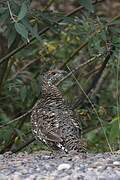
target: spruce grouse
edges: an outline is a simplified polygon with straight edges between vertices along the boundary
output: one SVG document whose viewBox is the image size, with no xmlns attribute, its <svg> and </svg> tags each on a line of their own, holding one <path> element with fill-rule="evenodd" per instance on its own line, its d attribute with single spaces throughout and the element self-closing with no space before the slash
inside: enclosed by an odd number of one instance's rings
<svg viewBox="0 0 120 180">
<path fill-rule="evenodd" d="M 33 108 L 31 116 L 32 128 L 33 133 L 37 139 L 43 142 L 49 146 L 53 149 L 60 149 L 65 151 L 66 152 L 73 150 L 80 152 L 85 152 L 85 145 L 84 141 L 80 138 L 80 131 L 78 123 L 77 123 L 75 118 L 73 115 L 73 111 L 66 105 L 64 100 L 60 92 L 56 86 L 55 83 L 63 77 L 65 73 L 65 71 L 59 70 L 51 70 L 43 76 L 42 81 L 42 97 L 37 102 Z"/>
</svg>

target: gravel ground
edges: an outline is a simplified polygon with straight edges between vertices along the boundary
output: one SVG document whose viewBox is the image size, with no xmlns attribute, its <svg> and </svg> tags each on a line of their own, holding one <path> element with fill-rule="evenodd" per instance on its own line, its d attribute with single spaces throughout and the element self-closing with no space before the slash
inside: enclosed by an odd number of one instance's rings
<svg viewBox="0 0 120 180">
<path fill-rule="evenodd" d="M 49 153 L 41 152 L 42 153 L 37 153 L 31 154 L 23 153 L 15 154 L 5 153 L 4 155 L 0 155 L 0 180 L 120 180 L 120 155 L 112 155 L 108 153 L 102 154 L 87 154 L 86 156 L 81 154 L 71 154 L 67 155 L 63 154 L 50 155 Z"/>
</svg>

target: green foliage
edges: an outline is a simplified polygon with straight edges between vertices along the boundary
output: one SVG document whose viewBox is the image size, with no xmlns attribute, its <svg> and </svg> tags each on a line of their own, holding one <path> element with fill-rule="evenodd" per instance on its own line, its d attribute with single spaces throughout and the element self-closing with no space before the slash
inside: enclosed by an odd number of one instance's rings
<svg viewBox="0 0 120 180">
<path fill-rule="evenodd" d="M 81 4 L 82 5 L 88 10 L 91 12 L 95 11 L 92 9 L 94 9 L 92 3 L 92 1 L 90 0 L 79 0 Z"/>
<path fill-rule="evenodd" d="M 28 39 L 28 32 L 24 25 L 20 23 L 16 22 L 15 24 L 15 28 L 16 30 L 23 38 Z"/>
<path fill-rule="evenodd" d="M 28 8 L 27 10 L 27 7 L 26 2 L 23 2 L 20 9 L 18 16 L 18 21 L 21 20 L 26 16 Z"/>
<path fill-rule="evenodd" d="M 85 7 L 82 15 L 78 13 L 67 16 L 58 10 L 54 12 L 50 11 L 49 9 L 45 10 L 42 8 L 34 10 L 30 8 L 30 1 L 19 1 L 20 3 L 11 0 L 9 3 L 0 8 L 0 33 L 7 39 L 7 45 L 8 49 L 3 55 L 1 52 L 2 46 L 6 41 L 3 41 L 0 46 L 0 53 L 1 61 L 3 56 L 15 51 L 14 55 L 6 59 L 0 66 L 0 75 L 3 74 L 0 78 L 0 127 L 8 123 L 12 122 L 13 119 L 22 115 L 30 110 L 41 95 L 41 83 L 40 76 L 49 69 L 61 67 L 67 71 L 76 69 L 82 64 L 87 62 L 89 59 L 94 61 L 83 66 L 79 70 L 75 70 L 75 76 L 71 76 L 61 83 L 59 87 L 65 98 L 71 106 L 80 98 L 84 97 L 83 89 L 85 92 L 91 85 L 105 58 L 110 50 L 110 44 L 113 44 L 115 48 L 114 53 L 110 58 L 106 68 L 105 69 L 105 74 L 100 80 L 102 82 L 96 83 L 97 91 L 92 94 L 93 89 L 84 100 L 75 110 L 83 130 L 83 136 L 88 140 L 88 150 L 96 152 L 106 151 L 110 151 L 109 145 L 114 150 L 119 148 L 120 125 L 119 90 L 119 84 L 118 82 L 120 73 L 119 69 L 120 65 L 120 56 L 119 49 L 120 45 L 119 30 L 119 24 L 120 20 L 114 18 L 110 20 L 106 17 L 96 16 L 96 14 L 92 15 L 91 14 L 95 8 L 91 0 L 79 0 L 78 3 Z M 0 129 L 0 152 L 4 152 L 16 148 L 28 139 L 27 137 L 32 135 L 31 134 L 30 116 L 28 115 Z M 30 152 L 39 149 L 43 149 L 43 145 L 37 145 L 35 141 L 27 150 Z M 15 49 L 19 47 L 23 47 L 18 50 Z"/>
</svg>

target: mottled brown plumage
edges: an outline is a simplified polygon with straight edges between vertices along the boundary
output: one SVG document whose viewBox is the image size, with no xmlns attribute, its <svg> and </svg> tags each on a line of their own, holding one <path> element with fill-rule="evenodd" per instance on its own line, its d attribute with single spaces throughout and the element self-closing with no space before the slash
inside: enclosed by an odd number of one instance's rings
<svg viewBox="0 0 120 180">
<path fill-rule="evenodd" d="M 85 151 L 85 143 L 80 138 L 80 131 L 79 126 L 73 115 L 73 112 L 67 106 L 60 92 L 56 86 L 54 85 L 55 83 L 64 73 L 63 71 L 55 70 L 53 71 L 49 71 L 44 77 L 43 75 L 42 86 L 42 96 L 40 100 L 39 99 L 33 108 L 33 109 L 31 117 L 33 132 L 36 138 L 43 142 L 54 149 L 61 149 L 67 152 L 73 150 L 77 150 L 75 151 L 81 152 Z"/>
</svg>

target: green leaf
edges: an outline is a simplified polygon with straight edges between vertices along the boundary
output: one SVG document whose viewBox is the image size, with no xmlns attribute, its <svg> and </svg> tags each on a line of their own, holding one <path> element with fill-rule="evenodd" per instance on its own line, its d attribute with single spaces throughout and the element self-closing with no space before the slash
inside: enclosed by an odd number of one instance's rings
<svg viewBox="0 0 120 180">
<path fill-rule="evenodd" d="M 20 20 L 24 18 L 27 13 L 27 7 L 25 2 L 23 2 L 19 13 L 18 16 L 18 20 Z"/>
<path fill-rule="evenodd" d="M 1 7 L 0 10 L 0 14 L 3 14 L 6 10 L 8 8 Z"/>
<path fill-rule="evenodd" d="M 96 138 L 96 130 L 95 130 L 88 132 L 86 135 L 87 140 L 91 142 L 94 142 Z"/>
<path fill-rule="evenodd" d="M 22 21 L 23 24 L 26 28 L 27 29 L 31 32 L 32 35 L 36 37 L 36 39 L 40 41 L 41 39 L 39 35 L 38 30 L 37 24 L 36 23 L 34 27 L 32 27 L 27 18 L 24 18 Z"/>
<path fill-rule="evenodd" d="M 3 123 L 9 122 L 10 119 L 8 118 L 6 114 L 2 112 L 1 114 L 0 112 L 0 124 L 5 124 Z"/>
<path fill-rule="evenodd" d="M 91 12 L 94 12 L 94 7 L 93 9 L 92 1 L 90 0 L 79 0 L 81 5 L 83 6 Z"/>
<path fill-rule="evenodd" d="M 41 39 L 38 32 L 38 27 L 36 23 L 33 28 L 33 31 L 32 31 L 37 40 L 39 40 L 40 42 Z"/>
<path fill-rule="evenodd" d="M 22 102 L 24 102 L 27 94 L 27 90 L 25 86 L 24 85 L 21 89 L 20 94 Z"/>
<path fill-rule="evenodd" d="M 118 19 L 113 21 L 109 24 L 112 25 L 119 25 L 120 24 L 120 20 Z"/>
<path fill-rule="evenodd" d="M 109 124 L 110 128 L 111 128 L 109 133 L 109 137 L 111 141 L 115 141 L 116 138 L 119 137 L 120 133 L 119 131 L 120 131 L 119 127 L 120 119 L 120 115 L 119 115 L 114 118 L 112 120 Z"/>
<path fill-rule="evenodd" d="M 24 38 L 28 40 L 28 31 L 23 24 L 16 22 L 15 24 L 15 28 L 18 33 Z"/>
<path fill-rule="evenodd" d="M 7 9 L 4 13 L 0 14 L 0 23 L 3 24 L 7 22 L 9 17 L 9 11 Z"/>
<path fill-rule="evenodd" d="M 16 36 L 16 32 L 14 28 L 15 27 L 12 27 L 9 32 L 8 37 L 8 47 L 9 49 L 15 40 Z"/>
<path fill-rule="evenodd" d="M 118 122 L 115 122 L 111 124 L 111 129 L 109 135 L 110 140 L 113 141 L 118 137 L 119 137 L 119 130 L 120 132 Z"/>
<path fill-rule="evenodd" d="M 103 31 L 99 34 L 101 34 L 101 38 L 105 41 L 107 41 L 107 38 L 106 33 L 107 32 Z"/>
<path fill-rule="evenodd" d="M 120 33 L 120 28 L 111 28 L 111 31 L 115 33 Z"/>
</svg>

